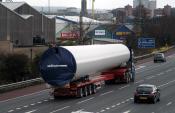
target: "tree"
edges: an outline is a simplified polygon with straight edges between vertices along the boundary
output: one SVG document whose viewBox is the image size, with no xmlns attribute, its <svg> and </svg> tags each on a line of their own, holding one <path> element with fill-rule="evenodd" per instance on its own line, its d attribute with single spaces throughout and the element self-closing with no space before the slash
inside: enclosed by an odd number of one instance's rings
<svg viewBox="0 0 175 113">
<path fill-rule="evenodd" d="M 6 55 L 3 59 L 2 61 L 1 59 L 1 65 L 0 69 L 1 73 L 1 78 L 2 78 L 7 81 L 12 82 L 16 82 L 21 81 L 24 77 L 25 74 L 27 70 L 28 62 L 29 60 L 27 56 L 23 54 L 10 54 Z"/>
</svg>

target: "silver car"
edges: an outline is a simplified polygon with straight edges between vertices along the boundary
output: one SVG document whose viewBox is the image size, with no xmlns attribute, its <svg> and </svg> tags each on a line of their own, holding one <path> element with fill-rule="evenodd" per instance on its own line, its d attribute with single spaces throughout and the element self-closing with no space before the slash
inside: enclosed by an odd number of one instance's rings
<svg viewBox="0 0 175 113">
<path fill-rule="evenodd" d="M 157 53 L 155 54 L 154 55 L 154 63 L 161 62 L 166 62 L 166 59 L 164 53 Z"/>
</svg>

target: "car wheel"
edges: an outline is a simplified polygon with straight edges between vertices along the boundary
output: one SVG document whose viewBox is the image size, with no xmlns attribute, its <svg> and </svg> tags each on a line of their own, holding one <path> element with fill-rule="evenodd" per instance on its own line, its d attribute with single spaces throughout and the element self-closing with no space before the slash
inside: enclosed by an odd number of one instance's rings
<svg viewBox="0 0 175 113">
<path fill-rule="evenodd" d="M 138 103 L 138 101 L 135 97 L 134 99 L 134 103 Z"/>
<path fill-rule="evenodd" d="M 159 103 L 160 99 L 160 98 L 158 98 L 157 100 Z"/>
<path fill-rule="evenodd" d="M 152 103 L 155 104 L 157 100 L 156 98 L 153 98 Z"/>
</svg>

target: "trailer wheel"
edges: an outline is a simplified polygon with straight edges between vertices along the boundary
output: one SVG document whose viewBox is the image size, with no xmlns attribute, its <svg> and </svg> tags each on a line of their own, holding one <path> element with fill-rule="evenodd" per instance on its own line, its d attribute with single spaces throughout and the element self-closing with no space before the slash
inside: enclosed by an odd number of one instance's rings
<svg viewBox="0 0 175 113">
<path fill-rule="evenodd" d="M 86 97 L 88 94 L 87 86 L 86 85 L 83 89 L 83 95 Z"/>
<path fill-rule="evenodd" d="M 81 88 L 80 87 L 77 91 L 77 97 L 82 98 L 83 96 L 83 89 Z"/>
<path fill-rule="evenodd" d="M 128 72 L 124 73 L 127 75 L 125 75 L 126 77 L 125 82 L 128 83 L 129 83 L 131 79 L 130 78 L 130 73 Z"/>
<path fill-rule="evenodd" d="M 95 94 L 96 92 L 96 86 L 93 84 L 91 85 L 92 89 L 92 94 Z"/>
<path fill-rule="evenodd" d="M 88 95 L 91 95 L 92 93 L 92 89 L 91 85 L 88 85 Z"/>
</svg>

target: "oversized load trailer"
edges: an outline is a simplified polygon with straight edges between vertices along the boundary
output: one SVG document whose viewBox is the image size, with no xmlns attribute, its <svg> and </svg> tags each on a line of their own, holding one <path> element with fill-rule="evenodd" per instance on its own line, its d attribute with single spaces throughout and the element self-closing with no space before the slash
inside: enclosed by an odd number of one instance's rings
<svg viewBox="0 0 175 113">
<path fill-rule="evenodd" d="M 119 81 L 123 81 L 128 83 L 131 79 L 134 80 L 134 75 L 133 71 L 134 69 L 132 61 L 132 55 L 130 51 L 125 45 L 121 44 L 107 44 L 105 45 L 94 45 L 74 46 L 70 46 L 56 47 L 50 48 L 44 52 L 41 58 L 39 65 L 41 74 L 43 79 L 54 88 L 53 93 L 54 97 L 61 96 L 75 96 L 79 97 L 86 96 L 89 94 L 94 93 L 96 92 L 96 88 L 102 84 L 100 83 L 106 82 L 106 83 Z"/>
</svg>

